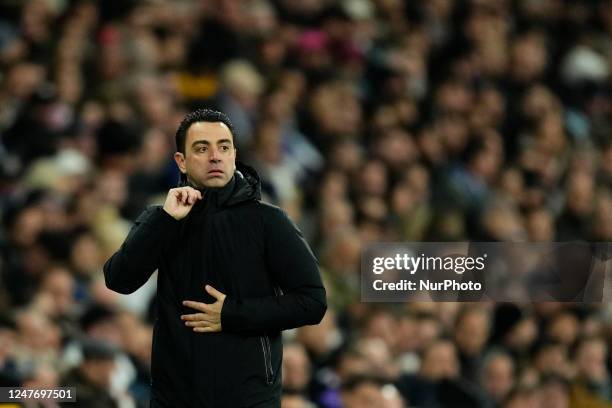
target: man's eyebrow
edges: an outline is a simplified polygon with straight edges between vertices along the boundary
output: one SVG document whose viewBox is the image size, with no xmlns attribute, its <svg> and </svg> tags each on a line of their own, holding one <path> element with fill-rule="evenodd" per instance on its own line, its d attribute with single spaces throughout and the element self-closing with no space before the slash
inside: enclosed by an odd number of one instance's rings
<svg viewBox="0 0 612 408">
<path fill-rule="evenodd" d="M 201 144 L 205 145 L 209 145 L 211 144 L 209 141 L 205 140 L 197 140 L 192 143 L 192 147 L 194 147 Z M 232 144 L 230 139 L 221 139 L 217 141 L 217 144 L 228 143 Z"/>
<path fill-rule="evenodd" d="M 192 147 L 196 147 L 194 146 L 202 144 L 206 145 L 210 145 L 210 143 L 206 140 L 197 140 L 192 143 Z"/>
</svg>

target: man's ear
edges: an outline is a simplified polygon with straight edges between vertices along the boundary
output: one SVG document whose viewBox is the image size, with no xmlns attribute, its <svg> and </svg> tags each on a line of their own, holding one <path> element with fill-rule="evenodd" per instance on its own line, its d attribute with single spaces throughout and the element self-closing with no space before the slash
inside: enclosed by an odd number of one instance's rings
<svg viewBox="0 0 612 408">
<path fill-rule="evenodd" d="M 185 158 L 184 154 L 180 152 L 175 152 L 174 157 L 174 159 L 180 171 L 184 174 L 186 173 L 186 169 Z"/>
</svg>

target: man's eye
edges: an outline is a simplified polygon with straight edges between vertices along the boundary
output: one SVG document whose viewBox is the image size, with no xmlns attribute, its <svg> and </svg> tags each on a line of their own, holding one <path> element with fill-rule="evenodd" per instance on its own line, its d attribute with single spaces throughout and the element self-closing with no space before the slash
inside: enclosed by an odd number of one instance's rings
<svg viewBox="0 0 612 408">
<path fill-rule="evenodd" d="M 227 151 L 229 150 L 229 146 L 221 146 L 221 150 L 223 151 Z"/>
<path fill-rule="evenodd" d="M 202 146 L 203 147 L 200 147 L 196 150 L 199 152 L 204 152 L 206 151 L 206 147 Z"/>
</svg>

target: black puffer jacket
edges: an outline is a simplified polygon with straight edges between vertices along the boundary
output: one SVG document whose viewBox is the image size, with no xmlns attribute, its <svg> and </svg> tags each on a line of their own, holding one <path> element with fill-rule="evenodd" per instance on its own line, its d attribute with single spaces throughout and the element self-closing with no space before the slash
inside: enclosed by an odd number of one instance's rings
<svg viewBox="0 0 612 408">
<path fill-rule="evenodd" d="M 122 246 L 103 266 L 107 288 L 128 295 L 143 285 L 154 271 L 158 268 L 157 299 L 157 318 L 154 329 L 152 359 L 152 407 L 217 407 L 280 406 L 282 349 L 281 330 L 319 323 L 326 310 L 326 295 L 314 256 L 298 230 L 281 209 L 260 201 L 260 182 L 255 170 L 240 164 L 232 179 L 224 188 L 207 190 L 184 220 L 176 221 L 159 206 L 149 207 L 138 218 Z M 195 333 L 180 320 L 180 315 L 197 312 L 182 305 L 182 300 L 194 300 L 209 303 L 216 301 L 203 288 L 208 283 L 227 295 L 221 314 L 222 331 L 217 333 Z"/>
</svg>

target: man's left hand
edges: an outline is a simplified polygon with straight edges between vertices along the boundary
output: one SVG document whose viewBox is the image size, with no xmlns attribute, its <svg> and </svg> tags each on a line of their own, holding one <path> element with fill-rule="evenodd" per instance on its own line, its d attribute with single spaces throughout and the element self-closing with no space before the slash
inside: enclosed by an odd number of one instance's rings
<svg viewBox="0 0 612 408">
<path fill-rule="evenodd" d="M 206 284 L 205 290 L 216 299 L 216 302 L 211 304 L 187 300 L 182 302 L 184 306 L 190 307 L 199 311 L 199 313 L 181 315 L 181 319 L 185 321 L 185 326 L 192 327 L 194 332 L 219 332 L 222 330 L 221 321 L 221 312 L 226 295 L 220 292 L 211 286 Z"/>
</svg>

